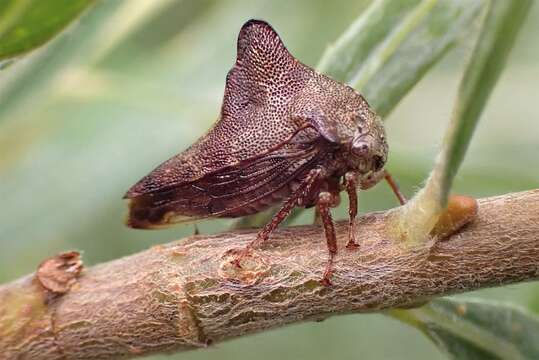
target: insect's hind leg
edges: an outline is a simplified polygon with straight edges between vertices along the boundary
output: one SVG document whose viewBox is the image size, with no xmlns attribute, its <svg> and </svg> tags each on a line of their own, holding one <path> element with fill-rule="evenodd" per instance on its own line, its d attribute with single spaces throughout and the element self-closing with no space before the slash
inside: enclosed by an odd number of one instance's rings
<svg viewBox="0 0 539 360">
<path fill-rule="evenodd" d="M 314 186 L 321 177 L 323 177 L 324 170 L 320 168 L 311 169 L 306 178 L 301 183 L 299 187 L 285 202 L 278 212 L 273 217 L 270 222 L 265 225 L 259 232 L 254 240 L 248 244 L 232 262 L 234 264 L 241 269 L 241 261 L 252 249 L 261 245 L 279 225 L 302 200 L 310 194 Z"/>
<path fill-rule="evenodd" d="M 331 216 L 330 209 L 331 205 L 334 201 L 334 195 L 326 191 L 322 191 L 318 196 L 317 207 L 318 208 L 324 229 L 329 256 L 321 283 L 326 286 L 332 285 L 330 279 L 333 271 L 333 264 L 334 258 L 337 252 L 337 246 L 336 235 L 333 221 Z"/>
</svg>

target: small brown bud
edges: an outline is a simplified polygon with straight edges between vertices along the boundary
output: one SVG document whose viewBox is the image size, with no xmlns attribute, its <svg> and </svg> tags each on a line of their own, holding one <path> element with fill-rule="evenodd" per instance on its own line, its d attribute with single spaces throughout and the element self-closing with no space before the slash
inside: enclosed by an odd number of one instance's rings
<svg viewBox="0 0 539 360">
<path fill-rule="evenodd" d="M 45 260 L 39 265 L 36 273 L 36 277 L 40 284 L 47 290 L 56 294 L 63 294 L 69 291 L 71 287 L 75 284 L 76 280 L 80 273 L 83 267 L 79 252 L 73 251 L 58 254 Z"/>
<path fill-rule="evenodd" d="M 472 221 L 476 218 L 478 210 L 478 206 L 477 202 L 474 198 L 462 195 L 451 195 L 448 200 L 448 204 L 446 208 L 439 218 L 435 226 L 431 232 L 431 236 L 436 236 L 439 238 L 445 238 L 450 236 Z"/>
</svg>

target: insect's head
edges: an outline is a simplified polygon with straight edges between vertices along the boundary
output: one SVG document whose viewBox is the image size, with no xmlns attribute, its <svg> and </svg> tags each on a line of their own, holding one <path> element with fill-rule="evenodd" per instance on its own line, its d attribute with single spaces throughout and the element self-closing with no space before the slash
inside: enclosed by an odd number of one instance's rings
<svg viewBox="0 0 539 360">
<path fill-rule="evenodd" d="M 384 128 L 380 118 L 376 116 L 372 116 L 362 121 L 357 123 L 354 135 L 349 143 L 351 155 L 355 158 L 355 162 L 359 164 L 359 169 L 362 173 L 375 172 L 382 170 L 387 160 L 388 147 Z"/>
</svg>

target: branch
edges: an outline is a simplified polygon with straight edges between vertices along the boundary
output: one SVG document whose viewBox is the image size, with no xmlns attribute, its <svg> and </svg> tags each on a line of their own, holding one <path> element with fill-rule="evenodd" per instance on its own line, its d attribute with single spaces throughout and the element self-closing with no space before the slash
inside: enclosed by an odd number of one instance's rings
<svg viewBox="0 0 539 360">
<path fill-rule="evenodd" d="M 313 226 L 292 227 L 276 232 L 263 248 L 255 251 L 241 271 L 229 264 L 235 249 L 241 248 L 256 235 L 253 230 L 192 237 L 84 270 L 75 281 L 60 277 L 60 285 L 51 286 L 57 276 L 31 275 L 0 287 L 0 359 L 108 359 L 146 354 L 153 352 L 187 350 L 236 337 L 301 321 L 322 319 L 332 315 L 355 312 L 370 312 L 420 303 L 433 297 L 535 279 L 539 273 L 539 189 L 480 200 L 478 218 L 445 241 L 431 242 L 413 250 L 406 250 L 387 237 L 386 228 L 387 213 L 368 214 L 359 219 L 358 229 L 363 246 L 354 252 L 344 249 L 348 227 L 343 223 L 337 224 L 340 251 L 336 259 L 333 287 L 318 285 L 328 256 L 321 228 Z M 76 263 L 68 252 L 66 263 L 65 269 L 76 272 Z M 39 268 L 43 272 L 52 266 L 49 262 Z"/>
</svg>

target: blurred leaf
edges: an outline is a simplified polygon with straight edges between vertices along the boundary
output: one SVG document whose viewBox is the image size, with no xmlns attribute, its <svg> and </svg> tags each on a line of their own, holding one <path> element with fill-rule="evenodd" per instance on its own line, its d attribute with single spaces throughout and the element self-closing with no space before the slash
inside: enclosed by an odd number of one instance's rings
<svg viewBox="0 0 539 360">
<path fill-rule="evenodd" d="M 391 310 L 390 315 L 417 328 L 426 335 L 443 351 L 451 358 L 460 360 L 473 359 L 477 360 L 486 359 L 505 359 L 510 360 L 539 358 L 539 344 L 536 340 L 539 333 L 539 317 L 511 305 L 490 302 L 483 300 L 462 300 L 451 298 L 444 298 L 435 300 L 420 308 L 409 310 Z"/>
<path fill-rule="evenodd" d="M 158 52 L 176 37 L 185 29 L 201 20 L 217 3 L 212 0 L 185 1 L 178 0 L 173 1 L 168 0 L 162 1 L 144 2 L 140 5 L 146 6 L 151 4 L 152 8 L 138 13 L 144 15 L 136 26 L 131 26 L 130 31 L 123 36 L 124 39 L 99 61 L 97 62 L 99 66 L 106 65 L 110 68 L 116 67 L 125 71 L 125 67 L 133 65 L 138 60 L 146 60 L 145 55 Z"/>
<path fill-rule="evenodd" d="M 458 39 L 470 31 L 472 23 L 479 13 L 485 1 L 479 0 L 411 0 L 401 1 L 381 0 L 374 2 L 324 54 L 318 66 L 318 70 L 338 80 L 348 83 L 363 94 L 381 116 L 387 116 L 404 96 L 421 78 L 432 65 L 437 62 Z"/>
<path fill-rule="evenodd" d="M 532 4 L 531 0 L 523 1 L 491 1 L 475 47 L 460 84 L 455 110 L 445 137 L 444 143 L 436 164 L 428 179 L 426 184 L 406 206 L 400 207 L 395 213 L 395 233 L 397 238 L 401 238 L 407 243 L 411 245 L 421 242 L 432 229 L 437 220 L 440 213 L 447 203 L 447 198 L 454 178 L 470 142 L 473 133 L 482 111 L 503 69 L 518 32 L 524 22 Z"/>
<path fill-rule="evenodd" d="M 0 3 L 0 60 L 12 57 L 31 50 L 45 43 L 57 34 L 80 15 L 84 10 L 94 3 L 94 0 L 50 0 L 46 1 L 32 0 L 5 0 Z"/>
<path fill-rule="evenodd" d="M 87 68 L 100 62 L 125 41 L 128 36 L 146 24 L 146 20 L 166 9 L 174 0 L 132 0 L 128 2 L 109 2 L 99 3 L 84 19 L 93 31 L 85 32 L 74 32 L 68 41 L 63 39 L 55 42 L 45 51 L 29 57 L 28 62 L 16 70 L 14 76 L 0 84 L 0 122 L 16 118 L 19 110 L 24 113 L 29 105 L 36 107 L 45 98 L 44 93 L 50 94 L 51 88 L 61 88 L 50 84 L 55 81 L 62 84 L 72 74 L 76 74 L 78 67 L 82 66 Z M 62 56 L 50 56 L 61 52 Z M 103 87 L 100 91 L 106 91 L 109 87 Z M 87 74 L 87 70 L 83 69 L 80 73 Z"/>
<path fill-rule="evenodd" d="M 509 54 L 514 44 L 516 37 L 524 22 L 533 2 L 532 0 L 521 0 L 519 1 L 491 1 L 485 22 L 475 48 L 460 85 L 457 101 L 452 122 L 448 131 L 448 138 L 446 142 L 442 171 L 442 198 L 441 203 L 445 204 L 454 177 L 463 159 L 478 121 L 490 95 L 505 65 Z"/>
</svg>

